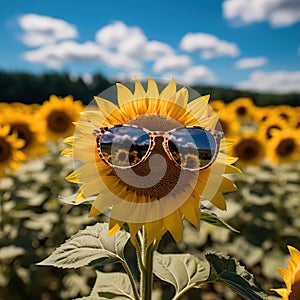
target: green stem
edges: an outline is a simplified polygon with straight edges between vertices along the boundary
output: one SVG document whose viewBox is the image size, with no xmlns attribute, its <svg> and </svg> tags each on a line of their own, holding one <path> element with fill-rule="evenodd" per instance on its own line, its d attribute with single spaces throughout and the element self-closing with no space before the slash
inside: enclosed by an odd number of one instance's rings
<svg viewBox="0 0 300 300">
<path fill-rule="evenodd" d="M 124 269 L 128 275 L 130 280 L 134 295 L 135 299 L 138 300 L 140 299 L 139 294 L 137 290 L 137 289 L 134 278 L 130 269 L 126 261 L 124 260 L 122 260 L 121 263 Z"/>
<path fill-rule="evenodd" d="M 142 266 L 140 269 L 141 275 L 140 288 L 141 300 L 151 300 L 152 295 L 153 283 L 153 254 L 155 250 L 155 246 L 154 243 L 147 247 L 147 237 L 145 229 L 143 227 L 143 230 L 142 235 L 139 235 L 140 239 L 141 251 L 141 258 Z"/>
</svg>

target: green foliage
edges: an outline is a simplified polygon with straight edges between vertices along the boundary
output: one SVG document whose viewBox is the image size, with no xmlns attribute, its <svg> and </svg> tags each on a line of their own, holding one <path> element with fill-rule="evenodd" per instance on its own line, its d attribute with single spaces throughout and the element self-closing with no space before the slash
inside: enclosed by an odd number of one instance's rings
<svg viewBox="0 0 300 300">
<path fill-rule="evenodd" d="M 46 257 L 68 237 L 75 233 L 87 224 L 96 222 L 93 218 L 87 218 L 88 206 L 75 207 L 58 202 L 58 195 L 68 195 L 74 192 L 77 186 L 71 186 L 64 178 L 72 169 L 72 164 L 68 158 L 62 157 L 58 154 L 62 149 L 62 145 L 51 144 L 50 153 L 38 159 L 27 162 L 11 176 L 0 180 L 0 198 L 2 206 L 0 228 L 0 299 L 20 300 L 27 299 L 38 300 L 42 297 L 50 299 L 67 299 L 85 295 L 89 293 L 90 287 L 89 281 L 95 277 L 93 270 L 63 270 L 56 272 L 52 268 L 35 266 L 37 263 Z M 80 283 L 70 289 L 70 282 L 78 281 L 80 277 Z"/>
<path fill-rule="evenodd" d="M 267 298 L 268 296 L 262 288 L 260 284 L 255 280 L 254 276 L 247 271 L 238 262 L 233 259 L 212 253 L 210 253 L 205 255 L 210 265 L 210 272 L 209 276 L 208 281 L 220 281 L 228 286 L 234 290 L 239 294 L 246 299 L 257 300 L 261 300 Z"/>
<path fill-rule="evenodd" d="M 198 258 L 189 254 L 161 254 L 156 252 L 154 256 L 153 266 L 154 274 L 161 279 L 173 285 L 176 293 L 174 297 L 194 287 L 200 287 L 201 284 L 205 282 L 208 276 L 209 269 L 207 262 L 202 261 Z"/>
<path fill-rule="evenodd" d="M 238 233 L 238 231 L 228 224 L 221 218 L 216 214 L 209 209 L 208 209 L 203 206 L 201 206 L 201 221 L 203 221 L 215 226 L 231 230 L 232 231 Z"/>
<path fill-rule="evenodd" d="M 109 263 L 115 263 L 124 260 L 124 248 L 129 238 L 129 234 L 123 231 L 120 231 L 112 236 L 108 236 L 108 223 L 96 223 L 95 225 L 89 226 L 83 230 L 80 231 L 74 235 L 58 248 L 47 258 L 38 264 L 41 266 L 53 266 L 61 268 L 76 268 L 93 265 L 94 266 L 100 266 Z"/>
<path fill-rule="evenodd" d="M 129 279 L 127 275 L 123 273 L 119 273 L 115 272 L 111 273 L 104 273 L 97 270 L 97 278 L 91 293 L 88 297 L 81 298 L 76 300 L 97 300 L 112 299 L 116 300 L 135 299 L 132 291 Z"/>
<path fill-rule="evenodd" d="M 48 100 L 50 95 L 54 94 L 63 97 L 69 95 L 73 95 L 76 100 L 80 100 L 87 105 L 97 94 L 111 86 L 111 83 L 98 73 L 93 76 L 93 85 L 86 85 L 81 78 L 72 78 L 66 73 L 61 74 L 59 73 L 47 73 L 39 75 L 29 74 L 28 73 L 8 72 L 0 71 L 0 81 L 1 101 L 9 102 L 20 102 L 28 104 L 35 103 L 41 103 L 46 100 Z"/>
<path fill-rule="evenodd" d="M 73 95 L 75 99 L 82 100 L 84 104 L 88 104 L 93 98 L 93 96 L 97 95 L 112 85 L 104 76 L 97 74 L 93 74 L 93 83 L 90 85 L 86 85 L 81 78 L 71 78 L 69 74 L 65 73 L 48 73 L 37 75 L 19 72 L 10 72 L 0 71 L 0 81 L 1 101 L 11 102 L 36 103 L 41 103 L 49 98 L 52 93 L 62 97 L 69 95 Z M 241 91 L 230 88 L 198 86 L 192 87 L 202 95 L 210 94 L 212 99 L 218 100 L 220 99 L 226 102 L 230 102 L 234 99 L 240 97 L 251 97 L 255 103 L 260 106 L 286 104 L 293 106 L 300 106 L 300 95 L 295 93 L 282 95 L 274 94 L 268 94 L 246 91 Z"/>
</svg>

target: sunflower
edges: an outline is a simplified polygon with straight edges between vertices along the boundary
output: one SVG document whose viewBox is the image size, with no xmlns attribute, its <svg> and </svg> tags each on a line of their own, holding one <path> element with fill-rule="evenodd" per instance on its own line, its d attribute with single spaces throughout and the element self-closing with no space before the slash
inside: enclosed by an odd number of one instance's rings
<svg viewBox="0 0 300 300">
<path fill-rule="evenodd" d="M 274 291 L 281 296 L 283 300 L 299 300 L 300 298 L 300 252 L 295 248 L 291 246 L 288 246 L 288 249 L 291 256 L 287 269 L 279 268 L 278 267 L 278 271 L 283 279 L 286 285 L 286 288 L 272 289 L 270 289 Z"/>
<path fill-rule="evenodd" d="M 241 125 L 239 121 L 225 109 L 219 114 L 219 122 L 223 132 L 225 133 L 225 136 L 229 137 L 233 137 L 237 135 L 241 127 Z"/>
<path fill-rule="evenodd" d="M 269 116 L 266 121 L 262 122 L 259 126 L 258 131 L 258 135 L 263 139 L 267 140 L 271 139 L 274 134 L 278 131 L 280 131 L 288 127 L 288 125 L 286 121 L 276 115 L 277 116 L 272 115 L 272 116 L 273 117 Z"/>
<path fill-rule="evenodd" d="M 4 177 L 11 172 L 20 167 L 21 162 L 26 159 L 24 153 L 20 149 L 24 146 L 24 141 L 18 138 L 16 134 L 10 134 L 11 129 L 10 129 L 9 125 L 0 125 L 0 177 Z"/>
<path fill-rule="evenodd" d="M 134 93 L 125 85 L 117 83 L 113 90 L 116 94 L 118 106 L 107 100 L 99 97 L 95 97 L 96 106 L 89 106 L 82 114 L 73 137 L 64 140 L 73 147 L 65 150 L 61 153 L 81 162 L 80 166 L 65 179 L 81 185 L 74 200 L 74 204 L 81 203 L 85 198 L 95 196 L 89 216 L 95 216 L 110 210 L 109 234 L 111 235 L 119 231 L 123 224 L 128 223 L 132 242 L 135 243 L 135 236 L 141 228 L 145 229 L 149 246 L 155 239 L 159 240 L 168 230 L 177 242 L 181 240 L 183 228 L 183 216 L 199 229 L 200 211 L 200 199 L 208 199 L 218 208 L 223 210 L 227 208 L 222 193 L 235 190 L 236 186 L 232 181 L 223 176 L 226 173 L 237 173 L 241 171 L 232 165 L 237 159 L 228 156 L 224 153 L 226 145 L 225 141 L 221 140 L 221 148 L 215 161 L 210 167 L 197 171 L 184 170 L 170 159 L 163 147 L 161 137 L 157 138 L 152 154 L 146 160 L 132 168 L 116 169 L 104 162 L 98 154 L 96 141 L 92 130 L 107 126 L 125 124 L 142 127 L 152 131 L 168 131 L 179 126 L 201 126 L 214 129 L 217 119 L 208 105 L 209 96 L 199 97 L 188 104 L 188 90 L 184 87 L 178 90 L 174 78 L 160 92 L 156 82 L 149 76 L 146 91 L 140 81 L 135 76 Z M 105 95 L 110 94 L 106 91 Z"/>
<path fill-rule="evenodd" d="M 24 141 L 24 145 L 21 149 L 27 156 L 31 157 L 35 157 L 46 152 L 45 141 L 45 131 L 43 127 L 37 121 L 35 115 L 30 114 L 26 114 L 13 108 L 14 109 L 7 110 L 1 117 L 1 123 L 9 124 L 11 131 L 16 133 L 18 137 Z"/>
<path fill-rule="evenodd" d="M 47 137 L 55 141 L 66 137 L 73 134 L 75 128 L 73 122 L 78 120 L 80 116 L 80 112 L 82 112 L 84 108 L 80 100 L 74 101 L 72 96 L 68 96 L 64 98 L 59 97 L 55 95 L 51 95 L 49 101 L 45 101 L 39 111 L 40 122 L 45 124 L 46 131 Z"/>
<path fill-rule="evenodd" d="M 265 147 L 263 141 L 264 140 L 259 139 L 256 133 L 254 132 L 243 132 L 243 134 L 235 140 L 235 144 L 234 145 L 231 149 L 231 154 L 239 157 L 238 165 L 239 163 L 239 165 L 244 167 L 250 165 L 257 165 L 261 162 L 264 157 L 265 153 Z"/>
<path fill-rule="evenodd" d="M 294 114 L 295 113 L 293 108 L 291 106 L 287 105 L 280 105 L 273 107 L 270 112 L 272 115 L 277 116 L 284 120 L 288 122 Z"/>
<path fill-rule="evenodd" d="M 295 110 L 294 114 L 290 117 L 289 123 L 292 128 L 296 129 L 300 129 L 300 109 L 295 109 Z"/>
<path fill-rule="evenodd" d="M 227 105 L 227 107 L 229 114 L 240 120 L 247 120 L 252 119 L 255 114 L 255 106 L 251 98 L 247 98 L 241 97 L 243 98 L 237 98 L 235 99 Z"/>
<path fill-rule="evenodd" d="M 255 112 L 255 114 L 253 116 L 253 120 L 258 124 L 262 123 L 263 122 L 267 121 L 270 116 L 270 111 L 272 108 L 272 106 L 269 106 L 265 107 L 256 107 Z"/>
<path fill-rule="evenodd" d="M 225 104 L 223 100 L 212 100 L 210 103 L 210 107 L 212 108 L 215 113 L 219 113 L 220 112 L 224 109 L 225 109 Z"/>
<path fill-rule="evenodd" d="M 268 144 L 267 151 L 267 155 L 273 162 L 278 163 L 288 162 L 296 160 L 300 158 L 300 147 L 299 130 L 296 130 L 287 128 L 287 129 L 281 131 L 276 133 L 270 140 Z"/>
</svg>

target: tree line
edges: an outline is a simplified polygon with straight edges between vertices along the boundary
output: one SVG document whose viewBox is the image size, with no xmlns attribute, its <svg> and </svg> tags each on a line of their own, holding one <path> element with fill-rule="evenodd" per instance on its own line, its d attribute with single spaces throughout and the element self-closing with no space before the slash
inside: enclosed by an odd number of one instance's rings
<svg viewBox="0 0 300 300">
<path fill-rule="evenodd" d="M 35 103 L 41 103 L 49 98 L 50 94 L 54 94 L 63 97 L 69 95 L 73 95 L 74 99 L 81 100 L 84 104 L 88 104 L 92 100 L 94 96 L 113 85 L 115 83 L 110 81 L 101 74 L 93 74 L 91 84 L 86 84 L 81 77 L 75 78 L 66 73 L 45 73 L 40 75 L 21 72 L 14 72 L 0 71 L 0 102 L 20 102 L 28 104 Z M 285 94 L 258 93 L 258 92 L 236 90 L 236 89 L 222 87 L 202 86 L 197 86 L 191 87 L 196 90 L 200 95 L 210 94 L 212 100 L 222 100 L 227 103 L 236 98 L 243 97 L 248 97 L 252 98 L 255 104 L 259 106 L 286 104 L 293 106 L 300 106 L 300 94 L 295 93 Z"/>
</svg>

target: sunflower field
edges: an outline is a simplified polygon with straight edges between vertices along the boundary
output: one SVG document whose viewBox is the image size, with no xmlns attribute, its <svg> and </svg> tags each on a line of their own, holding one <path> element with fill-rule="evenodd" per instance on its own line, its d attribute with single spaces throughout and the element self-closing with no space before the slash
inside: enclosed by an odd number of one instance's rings
<svg viewBox="0 0 300 300">
<path fill-rule="evenodd" d="M 0 103 L 0 271 L 0 299 L 6 300 L 39 299 L 43 300 L 66 299 L 103 299 L 90 296 L 97 274 L 94 268 L 78 268 L 74 270 L 59 269 L 37 265 L 67 239 L 88 225 L 92 225 L 107 219 L 104 215 L 88 217 L 90 205 L 73 206 L 59 200 L 61 196 L 67 197 L 75 192 L 79 186 L 67 182 L 64 178 L 74 170 L 73 160 L 60 154 L 65 148 L 63 140 L 72 135 L 81 112 L 86 108 L 80 100 L 74 100 L 72 96 L 62 97 L 54 95 L 42 104 Z M 210 100 L 210 106 L 218 116 L 220 125 L 231 145 L 229 155 L 240 158 L 235 164 L 243 173 L 230 175 L 238 187 L 236 191 L 225 194 L 228 211 L 214 210 L 233 230 L 217 227 L 201 220 L 199 232 L 189 222 L 184 222 L 183 238 L 177 245 L 169 233 L 162 238 L 159 248 L 161 252 L 202 254 L 213 251 L 234 257 L 251 272 L 273 299 L 280 299 L 272 289 L 286 286 L 276 268 L 286 267 L 289 259 L 288 245 L 300 250 L 300 108 L 284 105 L 257 107 L 250 98 L 237 98 L 228 103 L 216 99 Z M 191 290 L 182 299 L 218 300 L 223 299 L 242 299 L 225 286 L 218 283 L 204 285 L 201 290 Z M 167 299 L 172 291 L 172 287 L 155 277 L 153 299 Z M 120 270 L 114 265 L 106 265 L 96 271 Z M 128 254 L 133 253 L 132 245 L 128 245 Z"/>
</svg>

